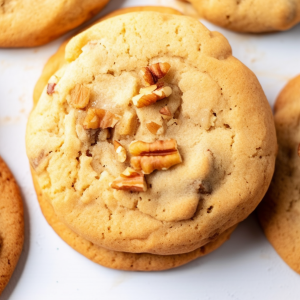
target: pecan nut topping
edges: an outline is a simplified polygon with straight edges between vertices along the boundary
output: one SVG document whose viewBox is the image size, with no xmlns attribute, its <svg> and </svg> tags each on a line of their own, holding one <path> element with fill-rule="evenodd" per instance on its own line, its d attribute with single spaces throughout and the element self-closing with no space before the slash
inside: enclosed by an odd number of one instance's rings
<svg viewBox="0 0 300 300">
<path fill-rule="evenodd" d="M 159 100 L 161 100 L 168 97 L 172 94 L 172 89 L 168 86 L 164 86 L 160 87 L 160 85 L 156 84 L 157 85 L 152 85 L 146 88 L 144 88 L 140 89 L 139 95 L 133 97 L 132 99 L 133 103 L 137 108 L 141 108 L 145 106 L 148 106 L 155 103 Z"/>
<path fill-rule="evenodd" d="M 164 119 L 168 119 L 172 118 L 172 114 L 167 106 L 166 106 L 159 110 L 160 113 Z"/>
<path fill-rule="evenodd" d="M 87 114 L 83 122 L 83 125 L 84 129 L 95 129 L 99 128 L 103 129 L 108 128 L 113 128 L 117 123 L 120 119 L 120 116 L 114 114 L 109 111 L 103 109 L 93 108 L 89 108 L 87 112 Z"/>
<path fill-rule="evenodd" d="M 152 143 L 148 143 L 140 141 L 135 141 L 131 143 L 129 147 L 129 151 L 133 157 L 131 159 L 131 164 L 134 169 L 138 171 L 141 171 L 145 174 L 149 174 L 156 170 L 166 170 L 175 165 L 182 162 L 181 157 L 177 148 L 177 142 L 173 138 L 168 140 L 159 140 Z"/>
<path fill-rule="evenodd" d="M 129 167 L 124 171 L 124 172 L 120 174 L 120 176 L 116 178 L 113 182 L 110 183 L 110 187 L 114 189 L 120 190 L 124 190 L 138 192 L 145 192 L 147 189 L 147 185 L 144 176 L 144 174 L 136 171 Z"/>
<path fill-rule="evenodd" d="M 117 155 L 117 158 L 119 162 L 125 162 L 125 161 L 127 157 L 126 150 L 118 141 L 114 141 L 114 148 Z"/>
<path fill-rule="evenodd" d="M 168 63 L 155 63 L 157 64 L 153 64 L 148 67 L 145 67 L 141 69 L 141 74 L 144 82 L 143 82 L 145 86 L 147 86 L 154 85 L 158 80 L 162 78 L 166 75 L 170 68 L 170 64 Z"/>
<path fill-rule="evenodd" d="M 157 134 L 159 130 L 159 128 L 160 130 L 162 126 L 156 123 L 151 121 L 151 122 L 146 123 L 146 126 L 149 131 L 153 134 Z"/>
<path fill-rule="evenodd" d="M 90 89 L 81 84 L 76 84 L 74 89 L 71 92 L 71 97 L 70 104 L 75 108 L 80 109 L 84 108 L 88 105 L 90 96 Z"/>
</svg>

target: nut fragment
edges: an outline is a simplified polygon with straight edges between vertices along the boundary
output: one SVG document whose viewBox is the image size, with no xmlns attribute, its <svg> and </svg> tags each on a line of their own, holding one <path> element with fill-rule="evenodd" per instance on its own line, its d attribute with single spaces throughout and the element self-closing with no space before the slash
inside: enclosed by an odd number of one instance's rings
<svg viewBox="0 0 300 300">
<path fill-rule="evenodd" d="M 157 134 L 158 131 L 162 126 L 154 122 L 149 122 L 145 124 L 147 125 L 146 126 L 151 133 L 153 134 Z"/>
<path fill-rule="evenodd" d="M 141 173 L 136 171 L 129 167 L 112 182 L 110 183 L 110 187 L 114 189 L 121 190 L 133 191 L 138 192 L 144 192 L 147 190 L 147 186 L 146 182 L 144 178 L 144 174 Z"/>
<path fill-rule="evenodd" d="M 153 104 L 158 101 L 170 96 L 172 93 L 172 89 L 168 86 L 158 87 L 158 85 L 152 85 L 152 86 L 140 90 L 140 94 L 136 96 L 133 97 L 132 100 L 134 104 L 137 108 L 139 108 Z"/>
<path fill-rule="evenodd" d="M 137 126 L 137 117 L 136 113 L 134 109 L 129 109 L 131 110 L 126 110 L 123 115 L 122 118 L 116 127 L 116 130 L 119 135 L 132 135 L 135 133 Z"/>
<path fill-rule="evenodd" d="M 109 129 L 103 129 L 102 131 L 101 129 L 98 135 L 98 141 L 106 141 L 109 137 L 110 139 L 110 133 Z"/>
<path fill-rule="evenodd" d="M 125 162 L 125 161 L 127 157 L 126 150 L 118 141 L 114 141 L 114 148 L 117 155 L 117 158 L 119 162 Z"/>
<path fill-rule="evenodd" d="M 71 93 L 71 97 L 70 104 L 75 108 L 80 109 L 84 108 L 88 105 L 90 96 L 90 89 L 81 84 L 76 84 L 74 89 L 72 89 Z"/>
<path fill-rule="evenodd" d="M 141 73 L 143 80 L 143 84 L 146 86 L 152 85 L 156 83 L 158 80 L 162 78 L 166 75 L 170 68 L 170 64 L 166 63 L 155 63 L 157 64 L 153 64 L 148 67 L 145 67 L 141 69 Z"/>
<path fill-rule="evenodd" d="M 47 93 L 48 95 L 52 95 L 54 93 L 55 89 L 56 83 L 48 83 L 47 88 Z"/>
<path fill-rule="evenodd" d="M 130 144 L 129 149 L 130 153 L 134 156 L 131 159 L 131 164 L 134 169 L 138 171 L 141 171 L 145 174 L 149 174 L 156 170 L 166 170 L 174 165 L 183 162 L 177 148 L 177 142 L 173 139 L 168 140 L 159 140 L 152 143 L 148 143 L 140 141 L 135 141 Z"/>
<path fill-rule="evenodd" d="M 101 129 L 109 128 L 113 128 L 120 119 L 120 116 L 114 114 L 109 111 L 102 109 L 93 108 L 89 108 L 87 112 L 87 114 L 83 122 L 83 125 L 84 129 L 92 129 L 103 128 Z"/>
<path fill-rule="evenodd" d="M 166 75 L 170 68 L 170 64 L 168 63 L 157 63 L 149 66 L 150 71 L 152 74 L 154 76 L 159 79 L 164 77 Z"/>
<path fill-rule="evenodd" d="M 172 118 L 172 114 L 167 106 L 163 107 L 163 108 L 159 110 L 160 114 L 162 114 L 162 116 L 164 119 L 168 119 Z"/>
</svg>

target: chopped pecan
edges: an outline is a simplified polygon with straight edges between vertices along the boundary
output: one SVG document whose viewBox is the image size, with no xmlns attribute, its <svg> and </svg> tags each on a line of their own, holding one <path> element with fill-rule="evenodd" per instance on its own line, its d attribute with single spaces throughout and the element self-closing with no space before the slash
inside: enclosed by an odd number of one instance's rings
<svg viewBox="0 0 300 300">
<path fill-rule="evenodd" d="M 157 134 L 158 131 L 162 126 L 154 122 L 149 122 L 145 124 L 147 125 L 146 126 L 151 133 L 153 134 Z"/>
<path fill-rule="evenodd" d="M 142 68 L 141 72 L 143 80 L 144 85 L 147 86 L 155 84 L 158 80 L 162 78 L 166 75 L 170 68 L 170 64 L 168 63 L 156 63 L 146 67 Z"/>
<path fill-rule="evenodd" d="M 137 117 L 136 113 L 134 109 L 130 109 L 132 110 L 128 110 L 124 113 L 122 118 L 118 124 L 116 128 L 117 133 L 121 135 L 132 135 L 135 133 L 137 126 Z"/>
<path fill-rule="evenodd" d="M 114 141 L 114 148 L 117 155 L 117 158 L 119 162 L 125 162 L 125 161 L 127 157 L 126 150 L 118 141 Z"/>
<path fill-rule="evenodd" d="M 71 97 L 70 104 L 75 108 L 80 109 L 84 108 L 88 105 L 90 96 L 90 89 L 86 87 L 82 84 L 76 84 L 74 89 L 72 89 L 71 93 Z"/>
<path fill-rule="evenodd" d="M 177 148 L 177 143 L 173 138 L 168 140 L 159 140 L 152 143 L 148 143 L 140 141 L 135 141 L 130 144 L 129 149 L 130 153 L 134 156 L 131 159 L 131 164 L 134 169 L 138 171 L 141 171 L 145 174 L 149 174 L 156 170 L 166 170 L 172 166 L 182 162 L 182 160 Z"/>
<path fill-rule="evenodd" d="M 166 106 L 159 110 L 160 113 L 164 119 L 168 119 L 172 118 L 172 114 L 167 106 Z"/>
<path fill-rule="evenodd" d="M 47 93 L 48 95 L 52 95 L 54 93 L 55 89 L 56 83 L 48 83 L 47 88 Z"/>
<path fill-rule="evenodd" d="M 159 79 L 164 77 L 166 75 L 170 68 L 171 67 L 169 63 L 157 63 L 149 66 L 150 71 L 152 74 L 154 76 Z"/>
<path fill-rule="evenodd" d="M 93 108 L 89 108 L 87 112 L 87 114 L 83 122 L 83 125 L 84 129 L 92 129 L 103 128 L 101 129 L 109 128 L 113 128 L 120 119 L 120 116 L 114 114 L 109 111 L 103 109 Z"/>
<path fill-rule="evenodd" d="M 168 86 L 159 87 L 159 85 L 152 85 L 147 88 L 144 88 L 140 90 L 139 95 L 133 97 L 132 100 L 134 104 L 137 108 L 142 108 L 140 107 L 148 106 L 157 102 L 158 101 L 170 96 L 172 93 L 172 89 Z"/>
<path fill-rule="evenodd" d="M 109 137 L 110 139 L 110 133 L 109 129 L 103 129 L 102 131 L 101 129 L 98 135 L 98 141 L 106 141 Z"/>
<path fill-rule="evenodd" d="M 114 189 L 121 190 L 133 191 L 138 192 L 145 192 L 147 189 L 147 185 L 144 176 L 144 174 L 136 171 L 129 167 L 112 182 L 110 183 L 110 187 Z"/>
</svg>

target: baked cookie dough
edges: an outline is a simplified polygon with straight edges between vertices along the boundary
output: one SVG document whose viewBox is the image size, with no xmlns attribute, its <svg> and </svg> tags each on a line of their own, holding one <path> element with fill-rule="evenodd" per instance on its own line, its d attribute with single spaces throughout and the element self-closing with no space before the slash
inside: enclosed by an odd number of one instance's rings
<svg viewBox="0 0 300 300">
<path fill-rule="evenodd" d="M 31 47 L 43 45 L 55 39 L 70 30 L 78 26 L 91 18 L 95 15 L 107 4 L 109 0 L 73 0 L 65 1 L 59 0 L 53 1 L 49 0 L 45 1 L 19 0 L 0 0 L 0 47 Z"/>
<path fill-rule="evenodd" d="M 51 77 L 29 119 L 26 137 L 27 153 L 41 190 L 47 197 L 57 217 L 75 233 L 96 245 L 113 251 L 170 255 L 191 252 L 207 243 L 248 216 L 260 202 L 270 182 L 274 167 L 276 146 L 276 138 L 272 114 L 264 94 L 254 74 L 231 55 L 231 49 L 224 36 L 208 30 L 194 18 L 151 12 L 140 12 L 123 15 L 106 20 L 73 38 L 67 45 L 65 57 L 68 63 Z M 134 167 L 136 171 L 127 168 Z"/>
<path fill-rule="evenodd" d="M 290 81 L 280 93 L 275 105 L 275 123 L 279 147 L 274 176 L 269 189 L 264 199 L 258 208 L 258 213 L 259 219 L 266 236 L 272 245 L 285 262 L 296 272 L 300 273 L 300 198 L 299 194 L 300 162 L 300 153 L 299 149 L 300 137 L 300 125 L 299 121 L 300 111 L 300 75 Z"/>
<path fill-rule="evenodd" d="M 13 176 L 2 158 L 0 156 L 0 201 L 1 205 L 0 218 L 0 295 L 9 281 L 17 264 L 22 250 L 24 238 L 24 228 L 23 205 L 18 186 Z"/>
<path fill-rule="evenodd" d="M 123 270 L 140 271 L 154 271 L 170 269 L 187 263 L 194 259 L 205 255 L 211 252 L 217 248 L 227 240 L 229 239 L 230 235 L 236 226 L 227 230 L 213 241 L 189 253 L 177 255 L 164 255 L 164 256 L 142 253 L 141 254 L 112 251 L 96 245 L 83 238 L 74 232 L 58 219 L 51 205 L 46 199 L 38 185 L 35 173 L 32 169 L 33 179 L 39 202 L 43 213 L 47 221 L 61 238 L 77 251 L 93 261 L 106 267 Z M 65 47 L 68 41 L 65 41 L 60 47 L 56 53 L 49 59 L 44 68 L 42 74 L 37 83 L 34 90 L 34 105 L 38 102 L 43 90 L 51 76 L 61 67 L 66 63 L 64 57 L 65 51 Z M 122 9 L 115 11 L 98 21 L 100 21 L 116 15 L 136 11 L 158 11 L 166 13 L 180 14 L 179 12 L 167 7 L 134 7 Z"/>
<path fill-rule="evenodd" d="M 288 29 L 300 22 L 300 0 L 294 0 L 231 0 L 213 1 L 209 0 L 188 0 L 199 12 L 200 16 L 217 25 L 239 32 L 252 32 L 254 33 L 279 31 Z"/>
<path fill-rule="evenodd" d="M 38 101 L 44 88 L 47 84 L 51 76 L 62 67 L 66 63 L 65 56 L 65 48 L 71 37 L 64 42 L 62 44 L 59 48 L 57 52 L 49 59 L 43 69 L 42 73 L 37 82 L 35 86 L 33 94 L 33 99 L 35 105 Z M 96 21 L 91 25 L 88 28 L 102 21 L 115 16 L 131 12 L 148 11 L 153 11 L 178 15 L 182 14 L 178 11 L 170 7 L 152 6 L 143 6 L 141 7 L 129 7 L 116 10 L 108 14 Z"/>
<path fill-rule="evenodd" d="M 57 218 L 52 206 L 43 195 L 41 190 L 38 185 L 34 172 L 32 172 L 34 184 L 37 194 L 39 203 L 42 211 L 48 223 L 61 238 L 74 249 L 92 261 L 106 267 L 115 269 L 131 271 L 158 271 L 165 270 L 181 266 L 195 259 L 208 254 L 218 248 L 229 239 L 232 232 L 233 232 L 237 225 L 234 226 L 228 229 L 209 243 L 191 252 L 177 255 L 159 255 L 143 253 L 131 253 L 112 251 L 96 245 L 77 234 L 73 231 Z"/>
</svg>

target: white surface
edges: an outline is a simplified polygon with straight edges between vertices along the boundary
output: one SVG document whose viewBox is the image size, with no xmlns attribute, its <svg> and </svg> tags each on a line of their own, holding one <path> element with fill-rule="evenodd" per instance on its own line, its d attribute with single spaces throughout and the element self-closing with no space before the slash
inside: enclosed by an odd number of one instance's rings
<svg viewBox="0 0 300 300">
<path fill-rule="evenodd" d="M 213 253 L 184 266 L 170 271 L 148 273 L 126 272 L 107 269 L 90 261 L 72 249 L 60 239 L 46 222 L 40 210 L 33 187 L 25 151 L 24 140 L 26 123 L 32 104 L 32 91 L 45 63 L 66 37 L 66 36 L 47 45 L 32 49 L 16 49 L 0 50 L 0 153 L 11 168 L 21 188 L 25 207 L 26 236 L 24 248 L 17 268 L 10 282 L 3 293 L 1 299 L 21 300 L 50 299 L 128 299 L 132 300 L 139 299 L 244 299 L 273 299 L 300 299 L 300 278 L 279 257 L 265 238 L 254 215 L 251 216 L 239 226 L 227 243 Z M 287 32 L 261 35 L 250 35 L 233 33 L 204 22 L 210 29 L 220 31 L 229 39 L 234 55 L 255 72 L 259 79 L 271 104 L 273 104 L 278 93 L 288 80 L 300 72 L 300 25 Z M 100 15 L 104 14 L 120 7 L 151 4 L 174 4 L 174 0 L 164 1 L 127 1 L 113 0 Z"/>
</svg>

